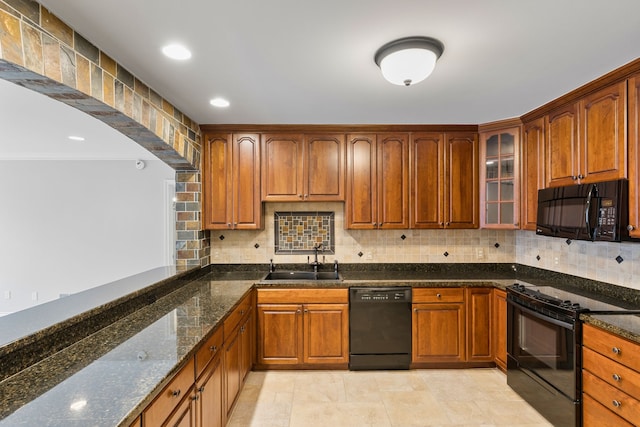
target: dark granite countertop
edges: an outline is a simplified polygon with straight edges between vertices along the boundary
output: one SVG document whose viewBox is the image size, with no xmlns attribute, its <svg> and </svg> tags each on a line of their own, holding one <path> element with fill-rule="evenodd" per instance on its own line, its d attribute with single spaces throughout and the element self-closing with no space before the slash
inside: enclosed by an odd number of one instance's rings
<svg viewBox="0 0 640 427">
<path fill-rule="evenodd" d="M 127 426 L 195 352 L 197 344 L 210 335 L 245 294 L 255 286 L 262 287 L 274 286 L 307 287 L 393 286 L 406 285 L 417 287 L 491 286 L 502 288 L 515 282 L 564 286 L 633 306 L 640 298 L 637 291 L 531 268 L 506 264 L 386 264 L 367 265 L 341 265 L 342 282 L 310 282 L 260 283 L 269 266 L 260 265 L 212 266 L 181 278 L 175 283 L 165 283 L 161 290 L 156 286 L 149 287 L 152 297 L 142 290 L 136 291 L 138 306 L 105 326 L 91 331 L 64 348 L 4 379 L 0 384 L 0 426 L 31 425 L 56 426 Z M 284 270 L 304 269 L 304 266 L 278 266 Z M 635 327 L 626 330 L 637 337 L 640 333 Z M 79 410 L 69 409 L 73 403 L 83 407 Z"/>
</svg>

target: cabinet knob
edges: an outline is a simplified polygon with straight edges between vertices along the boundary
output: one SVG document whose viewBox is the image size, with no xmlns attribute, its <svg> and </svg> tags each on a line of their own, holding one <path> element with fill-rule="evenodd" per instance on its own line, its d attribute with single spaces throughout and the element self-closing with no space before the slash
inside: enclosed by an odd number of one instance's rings
<svg viewBox="0 0 640 427">
<path fill-rule="evenodd" d="M 308 313 L 309 312 L 308 309 L 304 309 L 304 313 Z"/>
<path fill-rule="evenodd" d="M 228 228 L 232 227 L 231 226 L 231 223 L 227 223 Z"/>
<path fill-rule="evenodd" d="M 577 180 L 578 178 L 578 177 L 574 175 L 570 178 L 572 178 L 572 180 Z"/>
<path fill-rule="evenodd" d="M 210 351 L 212 352 L 216 352 L 218 350 L 217 346 L 213 345 L 214 346 L 210 346 Z"/>
<path fill-rule="evenodd" d="M 301 199 L 304 197 L 302 196 L 304 195 L 300 194 L 297 196 Z"/>
<path fill-rule="evenodd" d="M 626 227 L 628 231 L 632 231 L 636 228 L 632 225 L 630 224 Z"/>
<path fill-rule="evenodd" d="M 301 310 L 299 309 L 295 311 L 297 312 L 295 313 L 300 314 L 301 312 Z"/>
<path fill-rule="evenodd" d="M 613 347 L 612 350 L 613 353 L 617 355 L 620 355 L 622 351 L 621 349 L 617 347 Z"/>
<path fill-rule="evenodd" d="M 202 393 L 203 391 L 204 393 L 205 387 L 204 385 L 202 386 L 199 388 L 198 387 L 198 392 Z"/>
<path fill-rule="evenodd" d="M 181 390 L 179 389 L 172 391 L 171 394 L 172 397 L 176 397 L 180 396 L 181 392 Z"/>
<path fill-rule="evenodd" d="M 586 177 L 584 175 L 580 174 L 578 175 L 578 179 L 583 179 Z"/>
<path fill-rule="evenodd" d="M 199 395 L 195 395 L 190 398 L 194 401 L 198 401 L 199 399 Z"/>
<path fill-rule="evenodd" d="M 613 400 L 612 404 L 613 404 L 614 407 L 619 408 L 623 405 L 622 404 L 621 402 L 617 400 Z"/>
<path fill-rule="evenodd" d="M 450 222 L 446 222 L 445 225 L 448 227 L 450 224 Z"/>
<path fill-rule="evenodd" d="M 304 197 L 305 199 L 308 198 L 308 194 L 305 194 Z"/>
<path fill-rule="evenodd" d="M 437 293 L 436 296 L 437 298 L 441 298 L 442 295 L 439 293 Z"/>
<path fill-rule="evenodd" d="M 621 377 L 617 374 L 613 374 L 612 376 L 613 380 L 617 381 L 617 382 L 621 381 Z"/>
</svg>

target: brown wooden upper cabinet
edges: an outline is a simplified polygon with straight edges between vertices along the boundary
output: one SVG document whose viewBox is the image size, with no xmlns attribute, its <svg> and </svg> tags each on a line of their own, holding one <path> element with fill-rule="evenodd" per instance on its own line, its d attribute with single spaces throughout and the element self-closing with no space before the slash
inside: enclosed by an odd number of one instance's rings
<svg viewBox="0 0 640 427">
<path fill-rule="evenodd" d="M 259 135 L 255 134 L 205 133 L 203 137 L 203 189 L 202 193 L 203 201 L 203 229 L 260 229 L 262 225 L 262 205 L 260 199 L 259 185 L 260 181 L 260 152 Z"/>
<path fill-rule="evenodd" d="M 262 201 L 343 201 L 345 190 L 345 140 L 343 134 L 262 134 Z"/>
<path fill-rule="evenodd" d="M 480 209 L 481 227 L 485 228 L 508 229 L 519 229 L 519 198 L 520 192 L 519 167 L 520 125 L 487 131 L 480 134 L 480 157 L 481 161 L 480 172 Z"/>
<path fill-rule="evenodd" d="M 546 187 L 554 187 L 579 183 L 597 182 L 627 177 L 626 160 L 627 153 L 626 126 L 626 80 L 605 88 L 584 97 L 578 101 L 561 106 L 549 112 L 545 125 L 546 129 Z"/>
<path fill-rule="evenodd" d="M 538 195 L 538 190 L 544 188 L 544 142 L 545 132 L 544 125 L 545 119 L 542 117 L 523 124 L 523 133 L 521 155 L 520 159 L 521 163 L 521 169 L 520 192 L 521 196 L 520 211 L 520 229 L 536 231 Z"/>
<path fill-rule="evenodd" d="M 629 168 L 628 172 L 629 186 L 629 223 L 628 228 L 630 236 L 636 238 L 640 238 L 640 135 L 640 74 L 636 74 L 630 78 L 628 82 L 629 98 L 628 103 L 629 125 L 629 155 L 628 164 Z"/>
<path fill-rule="evenodd" d="M 442 133 L 413 133 L 410 148 L 411 170 L 411 228 L 478 228 L 478 143 L 477 134 L 464 132 Z"/>
<path fill-rule="evenodd" d="M 409 220 L 408 161 L 409 135 L 405 133 L 385 133 L 381 134 L 347 134 L 347 185 L 345 215 L 345 228 L 352 229 L 404 229 L 409 228 Z"/>
</svg>

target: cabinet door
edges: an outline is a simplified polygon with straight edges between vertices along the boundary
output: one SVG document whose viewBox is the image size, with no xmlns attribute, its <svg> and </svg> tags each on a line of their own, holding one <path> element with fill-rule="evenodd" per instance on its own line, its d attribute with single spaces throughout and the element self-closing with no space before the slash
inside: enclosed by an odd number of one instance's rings
<svg viewBox="0 0 640 427">
<path fill-rule="evenodd" d="M 377 164 L 376 137 L 374 134 L 347 135 L 347 180 L 345 214 L 345 229 L 372 229 L 376 227 L 377 220 L 377 185 L 376 168 Z"/>
<path fill-rule="evenodd" d="M 196 391 L 199 396 L 197 403 L 197 417 L 199 426 L 216 427 L 222 427 L 224 414 L 223 407 L 223 365 L 221 356 L 217 356 L 209 363 L 196 383 Z"/>
<path fill-rule="evenodd" d="M 463 362 L 465 358 L 465 320 L 464 305 L 460 303 L 450 304 L 413 304 L 412 321 L 412 362 L 416 363 L 425 362 Z"/>
<path fill-rule="evenodd" d="M 253 339 L 255 332 L 253 325 L 254 321 L 253 310 L 251 310 L 245 321 L 242 324 L 240 328 L 241 353 L 240 364 L 240 376 L 241 382 L 244 382 L 246 376 L 251 369 L 253 364 Z"/>
<path fill-rule="evenodd" d="M 304 304 L 304 363 L 311 364 L 329 364 L 342 363 L 347 364 L 349 360 L 349 345 L 348 304 Z"/>
<path fill-rule="evenodd" d="M 507 309 L 506 292 L 498 289 L 494 289 L 493 308 L 493 333 L 493 337 L 495 360 L 498 367 L 502 370 L 506 372 L 507 352 Z"/>
<path fill-rule="evenodd" d="M 345 136 L 341 134 L 330 134 L 328 135 L 305 135 L 304 166 L 304 200 L 313 201 L 344 201 L 345 193 Z"/>
<path fill-rule="evenodd" d="M 474 362 L 492 362 L 494 358 L 492 342 L 491 326 L 492 308 L 492 288 L 470 288 L 466 290 L 466 313 L 467 335 L 467 361 Z"/>
<path fill-rule="evenodd" d="M 257 309 L 258 321 L 258 334 L 257 343 L 258 349 L 257 364 L 298 364 L 302 362 L 302 306 L 298 304 L 260 304 Z"/>
<path fill-rule="evenodd" d="M 239 392 L 241 384 L 240 370 L 241 352 L 240 353 L 241 345 L 239 328 L 232 334 L 225 344 L 224 363 L 225 403 L 225 417 L 228 416 Z"/>
<path fill-rule="evenodd" d="M 378 228 L 395 229 L 407 229 L 409 224 L 408 183 L 408 172 L 409 168 L 408 159 L 408 134 L 379 134 L 377 138 L 377 148 L 378 152 L 377 159 L 378 215 Z"/>
<path fill-rule="evenodd" d="M 629 170 L 628 174 L 629 182 L 629 233 L 631 237 L 640 238 L 640 73 L 630 78 L 628 83 L 629 93 L 629 100 L 628 104 L 629 112 Z"/>
<path fill-rule="evenodd" d="M 196 410 L 195 406 L 196 402 L 195 392 L 191 389 L 188 395 L 184 397 L 178 407 L 162 425 L 162 427 L 196 427 Z"/>
<path fill-rule="evenodd" d="M 519 127 L 509 127 L 503 129 L 481 133 L 480 152 L 481 165 L 480 170 L 480 196 L 481 206 L 480 211 L 481 227 L 499 229 L 515 229 L 519 227 L 519 195 L 520 191 L 518 167 L 519 163 L 520 131 Z"/>
<path fill-rule="evenodd" d="M 232 201 L 232 134 L 204 134 L 203 139 L 203 189 L 202 193 L 203 199 L 203 228 L 208 229 L 226 229 L 232 227 L 233 206 Z"/>
<path fill-rule="evenodd" d="M 238 134 L 233 136 L 233 173 L 232 177 L 233 195 L 233 229 L 260 229 L 262 225 L 262 207 L 260 193 L 260 143 L 258 134 Z"/>
<path fill-rule="evenodd" d="M 524 125 L 521 155 L 522 173 L 520 182 L 521 194 L 521 219 L 520 225 L 521 229 L 536 231 L 538 195 L 538 190 L 544 188 L 544 118 L 540 118 Z"/>
<path fill-rule="evenodd" d="M 546 183 L 545 187 L 554 187 L 574 184 L 578 177 L 578 166 L 577 162 L 578 138 L 577 126 L 578 120 L 577 107 L 576 103 L 572 103 L 558 108 L 548 114 L 545 126 L 547 133 L 545 141 L 546 145 L 545 149 L 546 159 Z"/>
<path fill-rule="evenodd" d="M 446 192 L 444 196 L 445 208 L 445 228 L 478 228 L 479 224 L 478 212 L 479 208 L 478 183 L 478 147 L 477 134 L 459 133 L 449 133 L 445 135 L 446 141 L 445 164 L 446 172 Z"/>
<path fill-rule="evenodd" d="M 627 100 L 626 95 L 627 82 L 624 81 L 585 97 L 580 103 L 580 139 L 579 180 L 584 183 L 618 179 L 626 177 L 627 145 L 626 130 L 627 132 L 626 115 Z"/>
<path fill-rule="evenodd" d="M 442 133 L 418 133 L 412 135 L 410 147 L 410 180 L 411 184 L 410 211 L 410 224 L 411 228 L 427 229 L 432 228 L 442 228 L 444 224 L 443 220 L 444 208 L 443 204 L 444 184 L 444 155 L 443 146 L 444 142 Z"/>
<path fill-rule="evenodd" d="M 301 201 L 304 195 L 303 184 L 303 139 L 301 134 L 263 134 L 262 139 L 262 201 Z"/>
<path fill-rule="evenodd" d="M 176 411 L 184 411 L 185 409 L 176 409 L 182 407 L 186 398 L 191 404 L 194 387 L 195 365 L 193 357 L 173 378 L 148 407 L 144 410 L 142 418 L 144 427 L 152 427 L 169 425 L 166 421 L 172 418 Z M 183 417 L 178 417 L 181 421 Z"/>
</svg>

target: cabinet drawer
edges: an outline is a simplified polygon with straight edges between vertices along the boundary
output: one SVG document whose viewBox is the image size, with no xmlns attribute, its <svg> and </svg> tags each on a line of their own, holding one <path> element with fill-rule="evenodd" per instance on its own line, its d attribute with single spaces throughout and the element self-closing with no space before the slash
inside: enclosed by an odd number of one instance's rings
<svg viewBox="0 0 640 427">
<path fill-rule="evenodd" d="M 615 414 L 616 414 L 635 425 L 640 425 L 640 402 L 627 394 L 611 386 L 604 381 L 586 371 L 583 371 L 583 393 L 588 394 Z"/>
<path fill-rule="evenodd" d="M 143 425 L 148 427 L 153 426 L 161 426 L 169 416 L 188 393 L 194 382 L 194 361 L 192 357 L 184 368 L 183 367 L 180 371 L 145 410 L 143 414 Z"/>
<path fill-rule="evenodd" d="M 413 291 L 412 302 L 417 303 L 428 303 L 451 302 L 464 302 L 464 288 L 414 288 Z"/>
<path fill-rule="evenodd" d="M 623 338 L 587 324 L 583 326 L 583 346 L 590 348 L 599 353 L 628 367 L 640 372 L 640 345 L 637 344 Z"/>
<path fill-rule="evenodd" d="M 349 297 L 347 288 L 323 289 L 286 289 L 282 288 L 278 289 L 270 289 L 258 289 L 258 294 L 257 298 L 258 304 L 273 303 L 277 303 L 286 304 L 291 303 L 295 304 L 310 303 L 348 303 Z"/>
<path fill-rule="evenodd" d="M 250 311 L 252 303 L 252 292 L 243 299 L 229 315 L 225 320 L 223 324 L 224 334 L 224 342 L 233 334 L 233 332 L 237 327 L 244 316 Z"/>
<path fill-rule="evenodd" d="M 583 427 L 590 427 L 612 426 L 623 427 L 633 427 L 633 425 L 627 422 L 622 418 L 615 414 L 598 402 L 586 394 L 583 397 Z"/>
<path fill-rule="evenodd" d="M 218 328 L 214 333 L 198 350 L 195 357 L 196 375 L 196 379 L 200 376 L 208 363 L 221 351 L 223 342 L 223 328 Z"/>
<path fill-rule="evenodd" d="M 588 348 L 583 348 L 583 368 L 613 386 L 632 396 L 640 396 L 640 373 L 639 373 L 600 354 Z"/>
</svg>

